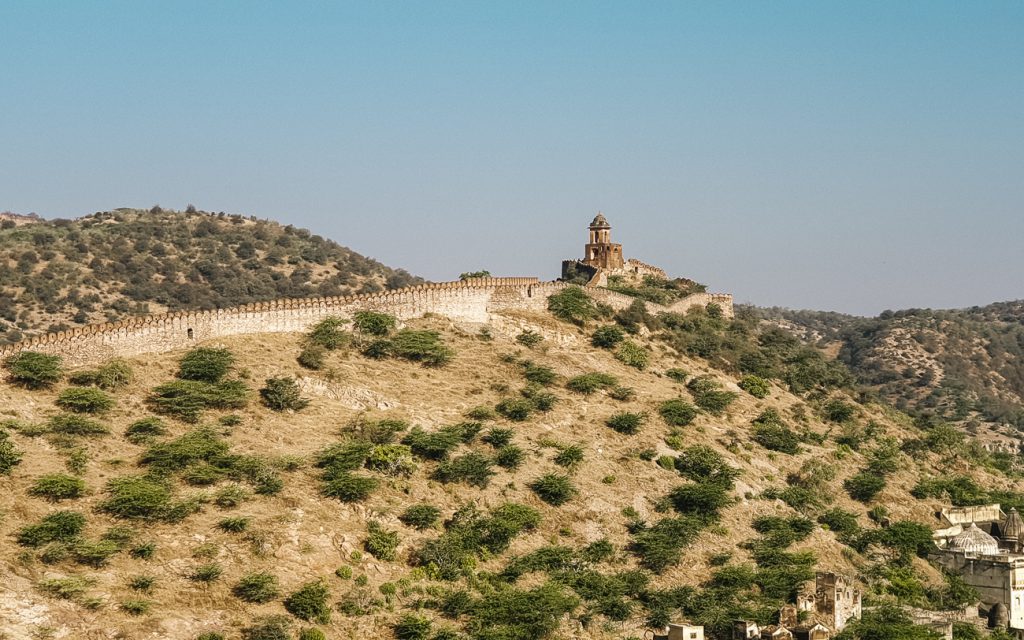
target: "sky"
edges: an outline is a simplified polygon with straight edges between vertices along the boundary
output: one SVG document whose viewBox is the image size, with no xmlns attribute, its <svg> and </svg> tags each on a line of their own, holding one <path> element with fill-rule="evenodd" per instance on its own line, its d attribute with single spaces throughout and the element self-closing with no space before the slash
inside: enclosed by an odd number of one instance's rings
<svg viewBox="0 0 1024 640">
<path fill-rule="evenodd" d="M 963 307 L 1024 296 L 1024 3 L 1018 1 L 750 2 L 482 2 L 209 2 L 0 0 L 0 210 L 67 218 L 122 206 L 206 209 L 270 218 L 301 226 L 396 267 L 439 282 L 472 270 L 555 279 L 562 259 L 582 257 L 587 223 L 603 210 L 626 254 L 736 296 L 737 302 L 871 314 L 887 309 Z"/>
</svg>

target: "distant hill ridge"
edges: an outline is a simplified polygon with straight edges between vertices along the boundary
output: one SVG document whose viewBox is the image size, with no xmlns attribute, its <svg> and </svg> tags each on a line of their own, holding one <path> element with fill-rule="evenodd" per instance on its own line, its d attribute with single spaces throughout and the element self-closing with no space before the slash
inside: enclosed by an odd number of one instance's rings
<svg viewBox="0 0 1024 640">
<path fill-rule="evenodd" d="M 414 285 L 424 281 L 405 271 L 389 267 L 303 229 L 250 217 L 194 211 L 168 211 L 155 207 L 150 210 L 124 209 L 97 213 L 74 220 L 41 220 L 34 224 L 0 224 L 0 344 L 17 342 L 33 335 L 161 312 L 217 309 L 282 298 L 355 295 Z"/>
</svg>

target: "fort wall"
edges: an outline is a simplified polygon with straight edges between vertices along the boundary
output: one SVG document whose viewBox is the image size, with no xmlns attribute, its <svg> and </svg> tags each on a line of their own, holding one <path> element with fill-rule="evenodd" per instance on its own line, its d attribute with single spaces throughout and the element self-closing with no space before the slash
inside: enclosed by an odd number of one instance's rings
<svg viewBox="0 0 1024 640">
<path fill-rule="evenodd" d="M 536 278 L 475 278 L 464 281 L 427 284 L 377 293 L 340 297 L 277 300 L 212 311 L 189 311 L 127 319 L 119 322 L 88 326 L 35 337 L 0 349 L 0 360 L 26 349 L 62 356 L 68 365 L 75 366 L 98 362 L 114 357 L 125 357 L 187 348 L 196 342 L 237 335 L 304 331 L 314 324 L 330 316 L 349 318 L 359 310 L 383 311 L 404 320 L 432 313 L 467 322 L 488 323 L 492 313 L 517 309 L 539 311 L 547 310 L 547 297 L 570 285 L 559 282 L 541 282 Z M 713 302 L 720 305 L 728 316 L 732 316 L 732 298 L 726 294 L 701 294 L 686 297 L 669 307 L 647 303 L 653 313 L 670 311 L 680 313 L 696 306 L 706 306 Z M 588 295 L 619 310 L 628 307 L 635 299 L 629 296 L 604 289 L 587 287 Z"/>
</svg>

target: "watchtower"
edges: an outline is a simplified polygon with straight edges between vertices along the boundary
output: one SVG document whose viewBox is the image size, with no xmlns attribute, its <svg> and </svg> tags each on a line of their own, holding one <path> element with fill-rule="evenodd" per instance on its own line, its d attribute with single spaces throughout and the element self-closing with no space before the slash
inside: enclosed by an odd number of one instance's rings
<svg viewBox="0 0 1024 640">
<path fill-rule="evenodd" d="M 610 236 L 611 226 L 600 211 L 589 225 L 589 241 L 585 247 L 585 257 L 582 263 L 602 269 L 620 269 L 624 267 L 622 248 L 621 244 L 612 243 Z"/>
</svg>

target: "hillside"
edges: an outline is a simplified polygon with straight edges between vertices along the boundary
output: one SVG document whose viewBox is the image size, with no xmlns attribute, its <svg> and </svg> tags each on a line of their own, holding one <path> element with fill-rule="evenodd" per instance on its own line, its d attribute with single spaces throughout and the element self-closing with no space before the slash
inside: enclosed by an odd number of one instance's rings
<svg viewBox="0 0 1024 640">
<path fill-rule="evenodd" d="M 1013 490 L 1021 470 L 1015 456 L 991 456 L 943 425 L 918 426 L 897 411 L 853 400 L 846 371 L 786 333 L 761 327 L 749 316 L 730 320 L 698 310 L 652 317 L 640 305 L 615 313 L 595 308 L 572 289 L 552 306 L 558 314 L 506 311 L 485 324 L 454 323 L 436 315 L 395 327 L 383 314 L 358 315 L 354 326 L 326 321 L 308 333 L 229 337 L 188 351 L 152 355 L 49 376 L 54 363 L 36 362 L 27 378 L 0 383 L 0 465 L 4 478 L 0 618 L 9 637 L 286 638 L 303 628 L 303 639 L 375 637 L 494 640 L 643 637 L 644 626 L 687 617 L 707 626 L 710 639 L 724 639 L 737 616 L 771 623 L 779 605 L 792 599 L 816 569 L 844 572 L 869 589 L 869 600 L 943 609 L 959 607 L 971 598 L 918 556 L 928 549 L 934 512 L 954 497 L 960 503 L 990 499 L 1024 507 L 1024 497 Z M 930 638 L 919 628 L 903 638 Z"/>
<path fill-rule="evenodd" d="M 392 269 L 305 230 L 268 221 L 234 215 L 168 211 L 157 208 L 148 211 L 128 209 L 97 213 L 74 220 L 37 221 L 22 225 L 9 215 L 0 222 L 0 344 L 16 342 L 27 336 L 89 324 L 114 321 L 134 315 L 193 309 L 213 309 L 282 298 L 339 295 L 377 291 L 422 282 L 404 271 Z"/>
<path fill-rule="evenodd" d="M 860 318 L 841 314 L 774 309 L 754 310 L 758 315 L 797 332 L 823 346 L 830 346 L 857 376 L 858 380 L 895 406 L 914 413 L 962 423 L 973 429 L 984 427 L 997 441 L 1010 442 L 1006 435 L 1015 435 L 1015 430 L 1007 431 L 1000 426 L 1024 427 L 1024 302 L 1015 301 L 957 310 L 914 309 L 885 313 L 876 318 Z"/>
</svg>

